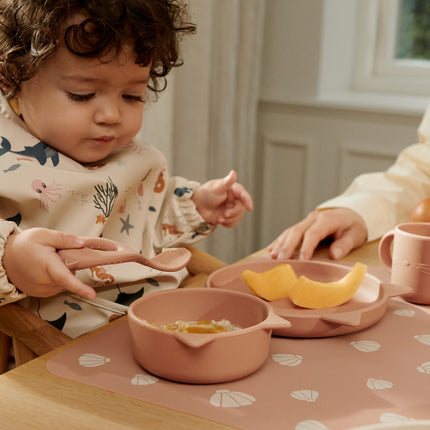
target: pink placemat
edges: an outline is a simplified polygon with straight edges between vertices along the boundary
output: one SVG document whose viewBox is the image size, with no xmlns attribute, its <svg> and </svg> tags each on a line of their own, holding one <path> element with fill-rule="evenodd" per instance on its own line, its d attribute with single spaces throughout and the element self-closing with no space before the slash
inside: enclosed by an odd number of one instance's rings
<svg viewBox="0 0 430 430">
<path fill-rule="evenodd" d="M 264 365 L 252 375 L 237 381 L 211 385 L 188 385 L 163 380 L 148 373 L 136 363 L 132 355 L 128 323 L 122 323 L 56 355 L 47 361 L 47 369 L 56 375 L 107 390 L 246 430 L 276 429 L 313 430 L 342 430 L 357 426 L 387 422 L 408 421 L 430 419 L 430 307 L 413 305 L 397 298 L 390 300 L 387 311 L 380 321 L 364 331 L 337 337 L 317 339 L 272 338 L 269 355 Z"/>
</svg>

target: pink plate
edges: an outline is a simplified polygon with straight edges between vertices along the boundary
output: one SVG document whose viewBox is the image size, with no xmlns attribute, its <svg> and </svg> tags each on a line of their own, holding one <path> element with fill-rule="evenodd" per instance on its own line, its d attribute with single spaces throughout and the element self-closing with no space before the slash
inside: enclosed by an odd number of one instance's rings
<svg viewBox="0 0 430 430">
<path fill-rule="evenodd" d="M 410 292 L 410 288 L 383 283 L 375 276 L 366 273 L 364 280 L 356 293 L 349 301 L 338 307 L 314 310 L 301 308 L 294 305 L 288 298 L 270 302 L 276 313 L 291 322 L 291 327 L 273 330 L 273 334 L 278 336 L 307 338 L 318 337 L 329 337 L 358 331 L 366 328 L 377 322 L 383 315 L 387 307 L 388 299 L 391 297 L 404 295 Z M 313 280 L 324 282 L 331 282 L 340 279 L 350 271 L 351 267 L 328 262 L 314 261 L 282 260 L 266 260 L 234 264 L 220 269 L 212 273 L 207 280 L 206 286 L 210 288 L 223 288 L 253 294 L 241 278 L 242 272 L 247 269 L 257 272 L 263 272 L 283 263 L 290 263 L 297 276 L 304 275 Z"/>
</svg>

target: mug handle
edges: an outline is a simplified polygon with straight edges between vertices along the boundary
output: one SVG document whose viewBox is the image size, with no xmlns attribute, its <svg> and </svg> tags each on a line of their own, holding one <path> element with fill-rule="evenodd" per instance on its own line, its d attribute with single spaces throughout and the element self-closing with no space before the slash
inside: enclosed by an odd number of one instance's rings
<svg viewBox="0 0 430 430">
<path fill-rule="evenodd" d="M 391 230 L 384 235 L 380 241 L 378 250 L 380 259 L 385 266 L 389 269 L 393 268 L 392 267 L 392 259 L 390 246 L 394 238 L 394 230 Z"/>
</svg>

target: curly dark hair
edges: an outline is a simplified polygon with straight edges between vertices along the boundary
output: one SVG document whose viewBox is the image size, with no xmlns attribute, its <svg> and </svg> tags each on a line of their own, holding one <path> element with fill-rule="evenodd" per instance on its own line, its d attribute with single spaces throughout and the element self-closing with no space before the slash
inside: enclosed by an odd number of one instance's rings
<svg viewBox="0 0 430 430">
<path fill-rule="evenodd" d="M 195 32 L 195 25 L 189 22 L 186 5 L 180 0 L 0 0 L 0 87 L 6 97 L 11 98 L 19 91 L 21 82 L 32 78 L 43 63 L 55 53 L 58 46 L 62 41 L 73 54 L 84 57 L 96 58 L 106 63 L 117 55 L 125 44 L 132 46 L 136 54 L 136 64 L 147 66 L 151 63 L 149 89 L 155 92 L 163 91 L 166 86 L 166 76 L 172 68 L 182 65 L 182 61 L 179 57 L 179 44 L 183 35 Z M 83 22 L 66 26 L 66 22 L 77 14 L 83 15 Z"/>
</svg>

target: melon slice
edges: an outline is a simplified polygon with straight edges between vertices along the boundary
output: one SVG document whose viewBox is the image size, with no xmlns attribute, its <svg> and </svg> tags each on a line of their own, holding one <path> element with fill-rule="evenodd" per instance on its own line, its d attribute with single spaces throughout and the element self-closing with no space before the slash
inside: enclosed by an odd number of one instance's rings
<svg viewBox="0 0 430 430">
<path fill-rule="evenodd" d="M 249 270 L 244 271 L 241 276 L 244 281 L 251 290 L 258 296 L 268 301 L 273 301 L 285 298 L 289 296 L 290 287 L 297 281 L 297 277 L 294 272 L 290 264 L 280 264 L 271 269 L 260 273 Z"/>
<path fill-rule="evenodd" d="M 352 269 L 344 277 L 337 281 L 326 283 L 311 280 L 305 276 L 301 276 L 295 284 L 290 288 L 289 296 L 292 302 L 296 305 L 304 308 L 317 309 L 328 308 L 338 306 L 346 302 L 353 296 L 360 286 L 366 273 L 367 267 L 364 263 L 356 263 Z"/>
</svg>

